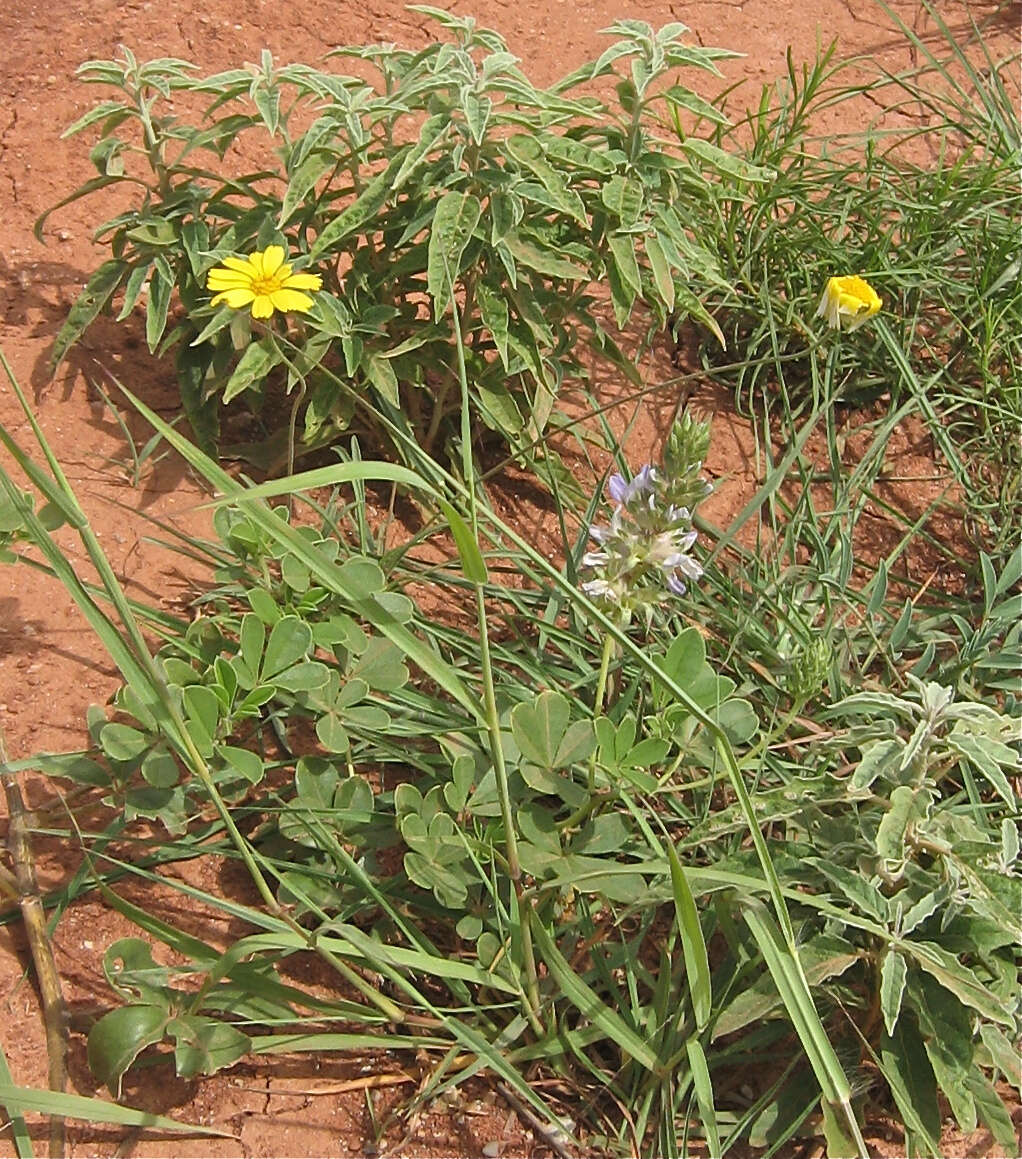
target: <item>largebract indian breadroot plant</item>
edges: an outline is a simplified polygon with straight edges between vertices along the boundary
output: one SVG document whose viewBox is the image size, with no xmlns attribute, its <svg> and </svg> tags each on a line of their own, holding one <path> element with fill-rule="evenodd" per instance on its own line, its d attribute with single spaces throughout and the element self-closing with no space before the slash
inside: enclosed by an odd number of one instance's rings
<svg viewBox="0 0 1022 1159">
<path fill-rule="evenodd" d="M 188 896 L 250 922 L 258 932 L 223 953 L 106 891 L 106 898 L 186 958 L 204 986 L 184 989 L 137 938 L 110 946 L 103 965 L 122 1003 L 98 1020 L 88 1042 L 91 1066 L 114 1089 L 138 1054 L 168 1040 L 182 1076 L 212 1072 L 253 1051 L 364 1049 L 385 1023 L 392 1048 L 469 1055 L 523 1089 L 517 1054 L 561 1068 L 577 1057 L 616 1098 L 650 1107 L 645 1152 L 661 1154 L 677 1115 L 694 1116 L 722 1155 L 740 1137 L 765 1142 L 795 1130 L 822 1090 L 834 1150 L 856 1146 L 837 1113 L 852 1095 L 830 1071 L 828 1039 L 882 1073 L 923 1152 L 938 1153 L 937 1085 L 960 1079 L 953 1110 L 964 1126 L 981 1119 L 1003 1140 L 1011 1128 L 987 1072 L 1006 1067 L 1018 1028 L 1011 929 L 1019 898 L 1017 808 L 1008 779 L 1018 774 L 1018 722 L 935 679 L 910 678 L 904 695 L 861 691 L 827 708 L 827 648 L 796 694 L 800 712 L 812 698 L 826 733 L 761 732 L 770 690 L 743 680 L 741 657 L 726 675 L 699 632 L 675 618 L 702 588 L 650 610 L 626 635 L 485 509 L 480 520 L 519 544 L 521 566 L 542 579 L 534 593 L 486 585 L 487 602 L 516 628 L 489 641 L 502 758 L 524 891 L 517 895 L 507 872 L 508 821 L 474 686 L 484 670 L 482 637 L 430 621 L 400 589 L 423 577 L 366 537 L 358 503 L 333 496 L 315 525 L 291 528 L 287 509 L 267 510 L 258 498 L 333 481 L 415 476 L 357 460 L 247 492 L 149 410 L 144 413 L 229 500 L 216 512 L 216 541 L 182 545 L 207 554 L 216 576 L 191 623 L 153 619 L 167 641 L 156 657 L 163 689 L 155 698 L 113 634 L 109 643 L 130 676 L 110 707 L 90 713 L 91 751 L 34 759 L 35 766 L 100 794 L 118 811 L 113 833 L 144 818 L 161 822 L 169 836 L 145 846 L 153 859 L 229 851 L 210 796 L 237 817 L 237 839 L 273 885 L 266 909 L 190 891 Z M 753 1068 L 764 1047 L 791 1052 L 789 1064 L 745 1112 L 713 1088 L 722 1067 Z M 284 981 L 282 962 L 313 947 L 362 992 L 358 1000 L 307 994 Z M 661 486 L 697 493 L 701 428 L 691 423 L 663 457 Z M 553 599 L 601 628 L 598 636 L 551 631 L 542 609 Z M 590 696 L 601 634 L 618 649 L 612 695 Z M 9 501 L 38 548 L 60 564 L 43 524 L 5 481 Z M 537 980 L 537 1024 L 527 1018 L 525 928 L 546 971 Z M 93 854 L 97 874 L 150 871 L 118 860 L 101 833 Z M 994 618 L 1022 569 L 1022 551 L 1011 572 L 992 579 L 986 604 Z M 646 494 L 650 472 L 613 482 L 611 497 L 627 504 Z M 160 720 L 159 694 L 178 707 L 193 756 Z M 361 1024 L 360 1034 L 334 1034 L 323 1018 Z M 699 1074 L 698 1110 L 677 1107 Z M 431 671 L 437 690 L 410 678 L 411 666 Z M 775 923 L 760 901 L 774 890 L 780 902 Z M 658 923 L 672 905 L 678 924 L 664 932 Z M 465 577 L 432 575 L 457 592 Z M 746 846 L 750 832 L 762 842 L 765 860 Z M 729 746 L 743 756 L 730 781 Z M 807 1053 L 792 1050 L 793 1024 Z M 809 987 L 827 1022 L 817 1023 Z"/>
<path fill-rule="evenodd" d="M 712 198 L 715 184 L 763 179 L 764 171 L 696 137 L 679 145 L 659 124 L 672 109 L 718 122 L 722 114 L 679 80 L 693 70 L 719 75 L 715 62 L 734 54 L 696 44 L 682 23 L 655 30 L 640 21 L 618 21 L 606 31 L 617 38 L 604 54 L 546 90 L 534 87 L 497 33 L 440 10 L 416 6 L 453 40 L 413 51 L 390 46 L 346 46 L 330 55 L 365 62 L 378 76 L 375 82 L 299 64 L 279 65 L 265 52 L 260 64 L 205 77 L 180 59 L 139 62 L 127 48 L 117 60 L 87 62 L 78 72 L 83 81 L 115 90 L 66 131 L 100 130 L 90 155 L 99 173 L 61 203 L 121 184 L 131 190 L 133 207 L 97 228 L 113 255 L 93 274 L 54 344 L 55 364 L 101 312 L 115 307 L 123 320 L 145 299 L 145 334 L 152 351 L 175 352 L 183 406 L 203 446 L 215 447 L 222 404 L 242 395 L 256 410 L 270 388 L 301 394 L 300 443 L 312 448 L 353 430 L 390 441 L 389 422 L 437 454 L 461 429 L 452 304 L 457 303 L 468 373 L 472 439 L 495 436 L 526 462 L 571 482 L 541 438 L 559 414 L 557 397 L 566 379 L 583 374 L 583 347 L 639 382 L 596 306 L 592 282 L 609 282 L 615 323 L 623 325 L 641 301 L 657 327 L 689 316 L 715 327 L 700 298 L 706 288 L 727 289 L 709 249 L 691 226 L 693 202 Z M 310 306 L 271 281 L 249 299 L 255 267 L 270 252 L 295 267 L 289 285 L 300 294 L 323 287 Z M 242 140 L 264 150 L 267 164 L 256 173 L 227 173 L 229 151 Z M 272 411 L 264 411 L 268 443 L 247 453 L 267 465 L 275 453 Z M 617 76 L 616 103 L 587 94 L 590 81 Z M 177 110 L 207 103 L 195 121 Z"/>
</svg>

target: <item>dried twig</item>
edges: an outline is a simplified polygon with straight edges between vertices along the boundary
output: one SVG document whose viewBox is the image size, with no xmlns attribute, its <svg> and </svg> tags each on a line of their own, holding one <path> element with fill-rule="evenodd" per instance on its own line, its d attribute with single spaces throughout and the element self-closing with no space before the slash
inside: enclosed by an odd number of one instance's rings
<svg viewBox="0 0 1022 1159">
<path fill-rule="evenodd" d="M 565 1145 L 566 1134 L 545 1122 L 528 1107 L 511 1088 L 504 1083 L 498 1081 L 495 1088 L 509 1104 L 521 1120 L 525 1123 L 562 1159 L 572 1159 L 572 1153 Z"/>
<path fill-rule="evenodd" d="M 7 768 L 7 753 L 0 730 L 0 779 L 3 783 L 9 817 L 8 848 L 14 868 L 13 875 L 5 870 L 1 878 L 7 888 L 13 882 L 20 907 L 38 982 L 46 1035 L 49 1089 L 64 1093 L 67 1079 L 67 1026 L 66 1009 L 37 883 L 29 835 L 28 816 L 16 775 Z M 49 1147 L 50 1159 L 63 1159 L 65 1152 L 65 1130 L 63 1117 L 51 1116 Z"/>
</svg>

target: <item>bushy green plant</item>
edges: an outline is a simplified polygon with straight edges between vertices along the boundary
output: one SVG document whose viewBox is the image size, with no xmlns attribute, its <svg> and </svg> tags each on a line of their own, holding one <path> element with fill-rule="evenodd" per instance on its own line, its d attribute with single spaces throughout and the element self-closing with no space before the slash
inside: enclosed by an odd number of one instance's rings
<svg viewBox="0 0 1022 1159">
<path fill-rule="evenodd" d="M 455 306 L 468 373 L 472 440 L 491 431 L 532 464 L 543 432 L 560 418 L 557 397 L 566 379 L 581 373 L 585 347 L 636 378 L 600 315 L 591 283 L 609 282 L 615 322 L 624 325 L 638 300 L 646 303 L 657 326 L 688 315 L 711 324 L 699 292 L 722 282 L 705 239 L 691 230 L 691 203 L 710 199 L 717 175 L 745 179 L 762 175 L 735 155 L 697 139 L 673 145 L 659 126 L 670 109 L 722 119 L 712 107 L 669 75 L 682 68 L 716 72 L 715 61 L 733 54 L 688 43 L 684 24 L 655 31 L 640 21 L 619 21 L 606 31 L 620 38 L 604 53 L 547 90 L 534 87 L 497 33 L 435 9 L 417 7 L 455 38 L 415 52 L 385 45 L 337 49 L 375 72 L 375 82 L 297 64 L 278 67 L 266 53 L 260 65 L 199 78 L 184 60 L 138 61 L 127 50 L 119 60 L 87 62 L 81 79 L 118 90 L 66 131 L 101 130 L 91 156 L 100 173 L 65 200 L 124 185 L 136 203 L 96 231 L 113 255 L 94 273 L 54 343 L 55 362 L 119 294 L 121 320 L 144 299 L 149 348 L 162 354 L 175 349 L 183 406 L 204 446 L 213 447 L 221 404 L 241 395 L 257 407 L 276 381 L 304 407 L 300 441 L 309 448 L 366 426 L 386 438 L 389 423 L 436 453 L 460 430 Z M 324 284 L 311 311 L 261 323 L 227 306 L 211 309 L 207 273 L 227 256 L 260 252 L 280 245 L 298 270 L 319 272 Z M 258 169 L 228 176 L 226 163 L 252 142 L 262 159 Z M 250 455 L 281 462 L 282 422 L 267 417 L 272 442 Z M 584 94 L 587 85 L 614 78 L 616 102 Z M 181 110 L 208 102 L 195 122 Z"/>
</svg>

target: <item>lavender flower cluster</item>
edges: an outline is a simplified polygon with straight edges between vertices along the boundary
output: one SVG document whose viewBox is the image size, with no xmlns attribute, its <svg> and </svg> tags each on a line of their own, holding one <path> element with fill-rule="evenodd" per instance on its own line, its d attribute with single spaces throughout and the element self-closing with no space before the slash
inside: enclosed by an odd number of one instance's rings
<svg viewBox="0 0 1022 1159">
<path fill-rule="evenodd" d="M 691 552 L 698 534 L 692 527 L 691 507 L 709 492 L 709 485 L 697 475 L 708 445 L 708 424 L 694 422 L 685 417 L 673 430 L 665 451 L 663 468 L 646 465 L 629 481 L 617 473 L 608 482 L 608 496 L 615 505 L 609 525 L 593 525 L 589 535 L 600 547 L 583 555 L 582 564 L 586 577 L 580 587 L 589 598 L 628 621 L 637 609 L 649 607 L 686 592 L 686 581 L 699 580 L 704 570 Z"/>
</svg>

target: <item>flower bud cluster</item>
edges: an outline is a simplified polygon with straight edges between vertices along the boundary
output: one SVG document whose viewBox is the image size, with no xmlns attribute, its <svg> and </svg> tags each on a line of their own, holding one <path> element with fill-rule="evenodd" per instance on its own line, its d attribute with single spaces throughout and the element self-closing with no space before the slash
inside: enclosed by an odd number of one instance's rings
<svg viewBox="0 0 1022 1159">
<path fill-rule="evenodd" d="M 704 570 L 691 552 L 698 534 L 692 527 L 692 509 L 711 489 L 698 474 L 708 447 L 709 424 L 693 422 L 687 416 L 672 429 L 660 468 L 645 464 L 629 482 L 617 473 L 608 481 L 608 494 L 615 506 L 608 525 L 593 525 L 589 533 L 600 549 L 586 553 L 581 561 L 585 575 L 581 588 L 589 598 L 627 623 L 637 609 L 652 607 L 686 591 L 686 581 L 699 580 Z"/>
</svg>

